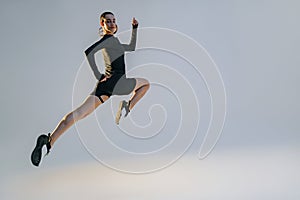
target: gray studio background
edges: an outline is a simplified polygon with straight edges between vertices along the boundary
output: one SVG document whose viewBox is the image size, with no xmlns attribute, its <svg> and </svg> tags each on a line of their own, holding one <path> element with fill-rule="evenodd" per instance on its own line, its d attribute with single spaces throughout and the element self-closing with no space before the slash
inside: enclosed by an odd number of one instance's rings
<svg viewBox="0 0 300 200">
<path fill-rule="evenodd" d="M 82 199 L 88 197 L 92 199 L 255 199 L 299 199 L 299 129 L 299 90 L 300 64 L 299 50 L 300 40 L 299 15 L 300 4 L 297 0 L 227 1 L 76 1 L 65 0 L 42 1 L 0 0 L 0 25 L 1 29 L 0 46 L 1 60 L 0 86 L 1 94 L 0 102 L 1 108 L 0 145 L 1 149 L 0 182 L 0 199 L 40 199 L 42 194 L 43 199 Z M 180 159 L 169 167 L 154 173 L 138 175 L 121 173 L 104 166 L 92 157 L 81 142 L 75 128 L 71 128 L 57 143 L 50 156 L 44 159 L 40 168 L 33 167 L 29 160 L 37 135 L 52 131 L 61 117 L 72 109 L 72 95 L 75 78 L 79 68 L 84 60 L 84 50 L 98 39 L 97 31 L 99 22 L 98 17 L 101 11 L 111 10 L 115 13 L 120 32 L 130 29 L 132 16 L 140 21 L 140 27 L 163 27 L 181 32 L 192 38 L 204 47 L 216 63 L 224 81 L 227 97 L 227 112 L 225 125 L 220 139 L 213 151 L 205 160 L 199 160 L 196 155 L 203 140 L 203 134 L 199 134 L 188 152 Z M 150 92 L 144 101 L 150 103 L 152 97 Z M 168 63 L 178 67 L 176 62 L 170 59 Z M 200 92 L 204 85 L 195 86 Z M 209 102 L 203 99 L 202 107 Z M 101 110 L 96 111 L 101 116 Z"/>
</svg>

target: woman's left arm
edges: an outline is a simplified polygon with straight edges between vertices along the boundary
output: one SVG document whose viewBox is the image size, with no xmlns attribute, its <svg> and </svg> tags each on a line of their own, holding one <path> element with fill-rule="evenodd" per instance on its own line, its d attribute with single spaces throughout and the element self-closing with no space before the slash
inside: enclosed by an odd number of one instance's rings
<svg viewBox="0 0 300 200">
<path fill-rule="evenodd" d="M 137 35 L 138 21 L 134 18 L 133 17 L 132 24 L 132 30 L 131 39 L 129 44 L 122 44 L 123 48 L 124 46 L 125 51 L 134 51 L 136 47 Z"/>
</svg>

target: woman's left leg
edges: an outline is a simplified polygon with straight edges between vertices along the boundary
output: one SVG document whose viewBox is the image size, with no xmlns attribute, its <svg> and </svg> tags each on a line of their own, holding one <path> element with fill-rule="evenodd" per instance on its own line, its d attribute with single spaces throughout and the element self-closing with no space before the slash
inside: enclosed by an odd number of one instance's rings
<svg viewBox="0 0 300 200">
<path fill-rule="evenodd" d="M 150 87 L 150 85 L 149 81 L 143 78 L 136 78 L 136 85 L 134 89 L 133 94 L 129 101 L 129 110 L 132 110 L 133 108 L 136 104 L 146 93 Z"/>
<path fill-rule="evenodd" d="M 142 97 L 144 96 L 150 87 L 150 85 L 149 81 L 143 78 L 136 78 L 136 83 L 135 87 L 133 91 L 133 94 L 129 101 L 127 103 L 125 100 L 120 102 L 119 108 L 117 112 L 115 122 L 116 120 L 116 124 L 119 124 L 120 119 L 122 115 L 122 110 L 124 107 L 126 112 L 125 114 L 125 118 L 128 114 Z"/>
</svg>

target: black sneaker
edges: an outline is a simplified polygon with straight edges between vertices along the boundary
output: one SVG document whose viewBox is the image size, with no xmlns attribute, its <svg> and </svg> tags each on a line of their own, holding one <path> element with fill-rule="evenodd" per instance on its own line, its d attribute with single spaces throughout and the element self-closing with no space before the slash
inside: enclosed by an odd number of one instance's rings
<svg viewBox="0 0 300 200">
<path fill-rule="evenodd" d="M 50 151 L 51 147 L 50 143 L 51 139 L 50 134 L 49 132 L 48 136 L 43 134 L 38 137 L 36 145 L 31 155 L 31 161 L 33 165 L 38 166 L 41 160 L 42 156 L 42 149 L 45 144 L 47 149 L 47 153 L 46 156 Z"/>
<path fill-rule="evenodd" d="M 118 126 L 119 124 L 119 122 L 122 115 L 122 111 L 124 107 L 125 109 L 125 113 L 124 117 L 128 117 L 127 116 L 129 113 L 130 112 L 129 107 L 130 102 L 131 101 L 127 102 L 124 100 L 120 102 L 119 107 L 119 108 L 116 115 L 116 119 L 115 121 Z"/>
</svg>

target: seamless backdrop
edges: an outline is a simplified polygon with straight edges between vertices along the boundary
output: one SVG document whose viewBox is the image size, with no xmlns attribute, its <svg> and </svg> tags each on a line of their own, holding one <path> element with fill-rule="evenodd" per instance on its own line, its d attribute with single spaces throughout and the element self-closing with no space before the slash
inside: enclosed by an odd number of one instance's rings
<svg viewBox="0 0 300 200">
<path fill-rule="evenodd" d="M 42 1 L 1 0 L 0 5 L 0 25 L 1 29 L 0 46 L 0 84 L 1 98 L 0 155 L 1 159 L 0 174 L 0 199 L 40 199 L 42 194 L 47 199 L 82 199 L 88 197 L 92 199 L 247 199 L 286 199 L 295 200 L 300 198 L 299 187 L 299 126 L 300 98 L 299 91 L 300 63 L 299 50 L 300 40 L 299 15 L 300 4 L 297 0 L 228 1 L 132 1 L 102 1 L 98 0 L 78 1 L 62 0 Z M 98 39 L 98 14 L 109 9 L 115 13 L 120 32 L 129 30 L 132 17 L 136 17 L 140 23 L 140 27 L 160 27 L 180 32 L 192 38 L 204 47 L 216 63 L 224 81 L 227 98 L 227 112 L 225 125 L 220 139 L 213 151 L 205 160 L 198 160 L 197 154 L 204 135 L 198 136 L 187 153 L 170 167 L 154 173 L 139 175 L 120 173 L 102 165 L 91 156 L 81 142 L 75 128 L 71 128 L 57 143 L 50 156 L 45 158 L 40 168 L 33 167 L 29 159 L 36 137 L 42 132 L 51 132 L 61 117 L 72 109 L 72 95 L 75 78 L 79 68 L 84 60 L 84 50 Z M 169 58 L 168 62 L 178 67 L 178 63 Z M 145 102 L 151 101 L 151 93 L 145 98 Z M 195 85 L 196 89 L 201 90 L 202 86 Z M 121 162 L 128 162 L 119 158 Z"/>
</svg>

